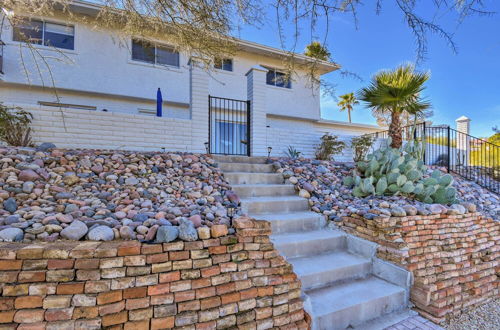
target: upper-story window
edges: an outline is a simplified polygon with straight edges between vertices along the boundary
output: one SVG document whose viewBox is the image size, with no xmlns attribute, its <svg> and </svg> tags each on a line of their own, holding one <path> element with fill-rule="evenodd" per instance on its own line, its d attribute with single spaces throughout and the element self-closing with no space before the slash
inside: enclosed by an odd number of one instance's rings
<svg viewBox="0 0 500 330">
<path fill-rule="evenodd" d="M 266 83 L 269 85 L 286 88 L 291 88 L 291 79 L 286 77 L 288 76 L 285 73 L 277 71 L 273 69 L 268 69 L 268 71 L 266 75 Z"/>
<path fill-rule="evenodd" d="M 74 26 L 60 24 L 38 20 L 28 20 L 26 19 L 21 21 L 13 27 L 13 40 L 16 41 L 27 42 L 40 45 L 50 46 L 58 48 L 73 50 L 74 48 Z"/>
<path fill-rule="evenodd" d="M 177 52 L 171 47 L 161 45 L 157 45 L 143 40 L 132 40 L 132 58 L 133 60 L 145 62 L 153 64 L 174 66 L 179 67 L 179 53 Z"/>
<path fill-rule="evenodd" d="M 214 68 L 217 69 L 228 71 L 233 71 L 233 60 L 231 59 L 227 59 L 215 58 L 214 63 Z"/>
</svg>

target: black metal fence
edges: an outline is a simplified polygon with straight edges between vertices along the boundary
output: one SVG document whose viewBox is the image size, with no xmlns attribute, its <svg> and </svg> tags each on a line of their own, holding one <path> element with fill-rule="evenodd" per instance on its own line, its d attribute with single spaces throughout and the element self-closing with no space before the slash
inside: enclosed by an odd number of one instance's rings
<svg viewBox="0 0 500 330">
<path fill-rule="evenodd" d="M 500 193 L 500 146 L 491 143 L 487 141 L 456 130 L 448 126 L 429 126 L 424 123 L 420 123 L 414 126 L 412 125 L 403 128 L 402 133 L 403 141 L 408 141 L 414 139 L 421 141 L 425 141 L 424 161 L 427 165 L 431 165 L 445 167 L 448 172 L 452 172 L 472 181 L 493 192 Z M 388 131 L 374 133 L 368 134 L 378 139 L 385 139 L 389 137 Z"/>
<path fill-rule="evenodd" d="M 250 156 L 250 101 L 240 100 L 225 98 L 209 96 L 209 141 L 210 153 L 215 154 L 238 155 L 245 155 Z"/>
</svg>

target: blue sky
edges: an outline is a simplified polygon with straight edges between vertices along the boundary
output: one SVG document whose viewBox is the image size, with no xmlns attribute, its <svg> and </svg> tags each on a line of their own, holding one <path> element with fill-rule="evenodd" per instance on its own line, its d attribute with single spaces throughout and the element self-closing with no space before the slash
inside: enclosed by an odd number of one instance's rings
<svg viewBox="0 0 500 330">
<path fill-rule="evenodd" d="M 431 76 L 424 94 L 433 104 L 434 116 L 430 119 L 436 124 L 449 124 L 454 127 L 456 118 L 465 115 L 471 119 L 471 134 L 482 137 L 491 135 L 493 126 L 500 125 L 500 1 L 486 0 L 488 8 L 498 13 L 492 16 L 470 17 L 457 27 L 454 13 L 447 13 L 436 17 L 436 22 L 454 35 L 454 39 L 458 48 L 458 53 L 454 54 L 443 39 L 433 35 L 429 36 L 427 59 L 419 65 L 419 70 L 430 70 Z M 352 78 L 346 78 L 335 72 L 324 76 L 327 80 L 336 85 L 336 95 L 357 90 L 367 85 L 372 75 L 380 69 L 392 68 L 404 62 L 415 60 L 415 45 L 413 36 L 406 26 L 400 13 L 390 0 L 383 2 L 384 6 L 380 15 L 376 16 L 374 5 L 370 1 L 366 1 L 367 5 L 362 6 L 358 12 L 358 29 L 349 15 L 338 16 L 332 19 L 327 44 L 334 60 L 346 70 L 356 73 L 363 81 Z M 280 48 L 275 22 L 268 21 L 259 29 L 252 27 L 244 27 L 238 36 L 242 38 Z M 339 112 L 335 101 L 330 98 L 322 98 L 323 118 L 347 121 L 347 114 Z M 353 122 L 366 123 L 375 123 L 368 110 L 359 104 L 353 114 Z M 296 49 L 301 52 L 311 40 L 309 28 L 305 27 Z M 427 17 L 432 17 L 434 10 L 430 5 L 433 1 L 422 0 L 423 5 L 418 11 Z M 316 36 L 323 37 L 322 31 L 318 31 Z M 291 29 L 284 32 L 290 35 Z"/>
</svg>

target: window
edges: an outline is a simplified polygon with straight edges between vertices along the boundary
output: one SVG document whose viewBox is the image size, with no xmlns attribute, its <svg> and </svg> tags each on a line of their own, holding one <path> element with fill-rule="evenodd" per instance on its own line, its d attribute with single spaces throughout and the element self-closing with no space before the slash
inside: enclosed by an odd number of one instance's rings
<svg viewBox="0 0 500 330">
<path fill-rule="evenodd" d="M 277 71 L 273 69 L 268 69 L 268 71 L 266 75 L 266 83 L 269 85 L 286 88 L 291 88 L 291 80 L 289 77 L 287 80 L 287 77 L 285 73 Z"/>
<path fill-rule="evenodd" d="M 214 68 L 227 71 L 233 71 L 233 60 L 231 59 L 224 59 L 216 58 L 214 61 Z"/>
<path fill-rule="evenodd" d="M 13 28 L 13 40 L 16 41 L 29 42 L 35 44 L 73 50 L 74 48 L 74 26 L 72 26 L 36 20 L 23 20 Z"/>
<path fill-rule="evenodd" d="M 170 47 L 157 45 L 141 40 L 132 40 L 132 59 L 138 61 L 154 64 L 174 66 L 179 67 L 179 53 L 174 51 L 174 49 Z"/>
</svg>

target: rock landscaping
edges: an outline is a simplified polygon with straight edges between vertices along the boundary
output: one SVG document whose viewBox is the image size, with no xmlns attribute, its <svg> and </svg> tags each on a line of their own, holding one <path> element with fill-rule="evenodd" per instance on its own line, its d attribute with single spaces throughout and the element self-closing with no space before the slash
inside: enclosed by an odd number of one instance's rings
<svg viewBox="0 0 500 330">
<path fill-rule="evenodd" d="M 343 185 L 343 178 L 352 175 L 354 164 L 339 163 L 301 158 L 297 159 L 283 158 L 270 158 L 278 172 L 283 174 L 287 182 L 295 185 L 299 195 L 309 199 L 312 210 L 325 215 L 334 221 L 340 221 L 342 217 L 355 213 L 367 213 L 366 217 L 373 217 L 378 214 L 402 216 L 407 215 L 423 215 L 447 213 L 452 214 L 462 214 L 467 211 L 472 212 L 478 211 L 487 216 L 500 221 L 500 197 L 472 182 L 454 176 L 455 180 L 453 186 L 457 191 L 457 197 L 461 203 L 449 206 L 444 206 L 440 204 L 426 204 L 417 200 L 403 196 L 370 196 L 363 198 L 354 197 L 351 189 Z"/>
<path fill-rule="evenodd" d="M 237 198 L 211 158 L 205 155 L 195 154 L 82 150 L 62 150 L 43 145 L 37 149 L 29 148 L 0 148 L 0 207 L 0 241 L 54 241 L 58 239 L 108 241 L 117 239 L 130 240 L 135 239 L 158 243 L 169 242 L 179 238 L 185 241 L 210 238 L 211 227 L 222 224 L 226 231 L 230 223 L 226 206 Z"/>
</svg>

